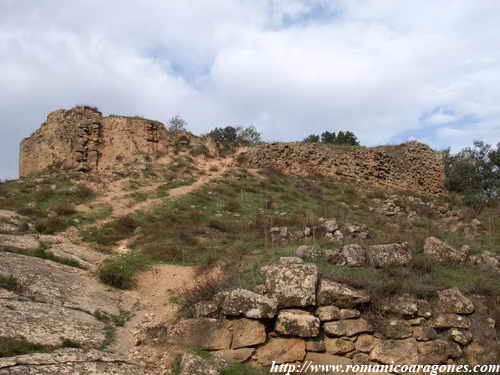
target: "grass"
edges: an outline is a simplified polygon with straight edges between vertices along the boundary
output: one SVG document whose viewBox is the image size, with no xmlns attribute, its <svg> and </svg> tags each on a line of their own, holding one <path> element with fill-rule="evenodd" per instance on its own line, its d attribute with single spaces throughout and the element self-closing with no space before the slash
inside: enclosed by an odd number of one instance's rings
<svg viewBox="0 0 500 375">
<path fill-rule="evenodd" d="M 84 268 L 80 263 L 78 260 L 72 258 L 66 257 L 61 257 L 54 254 L 43 247 L 41 247 L 34 252 L 33 255 L 34 256 L 39 258 L 48 260 L 62 264 L 73 267 L 84 269 Z"/>
<path fill-rule="evenodd" d="M 0 338 L 0 358 L 5 357 L 12 357 L 20 355 L 28 354 L 33 353 L 41 353 L 49 351 L 44 345 L 35 344 L 25 340 L 6 338 Z"/>
<path fill-rule="evenodd" d="M 40 176 L 35 175 L 21 180 L 0 182 L 0 209 L 12 210 L 29 218 L 35 225 L 37 232 L 45 234 L 54 234 L 62 231 L 74 224 L 79 215 L 75 208 L 79 204 L 86 203 L 94 199 L 96 195 L 94 191 L 86 186 L 76 182 L 75 176 L 55 174 Z"/>
<path fill-rule="evenodd" d="M 107 259 L 101 266 L 98 271 L 98 276 L 101 282 L 119 289 L 130 289 L 134 284 L 134 279 L 136 274 L 140 271 L 145 271 L 152 262 L 152 259 L 140 253 L 132 253 L 128 254 L 122 255 Z"/>
</svg>

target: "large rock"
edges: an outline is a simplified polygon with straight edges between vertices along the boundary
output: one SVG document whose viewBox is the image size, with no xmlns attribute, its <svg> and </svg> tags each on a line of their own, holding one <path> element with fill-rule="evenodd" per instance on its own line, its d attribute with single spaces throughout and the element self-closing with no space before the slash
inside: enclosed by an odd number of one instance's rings
<svg viewBox="0 0 500 375">
<path fill-rule="evenodd" d="M 420 342 L 417 344 L 420 362 L 420 363 L 431 364 L 444 364 L 447 362 L 450 352 L 450 347 L 448 342 L 443 340 L 432 340 L 434 341 Z"/>
<path fill-rule="evenodd" d="M 461 330 L 454 328 L 449 330 L 449 335 L 452 340 L 464 346 L 469 344 L 472 341 L 473 337 L 470 331 L 465 330 Z"/>
<path fill-rule="evenodd" d="M 0 210 L 0 233 L 13 234 L 23 232 L 24 230 L 29 228 L 29 219 L 16 213 L 12 211 L 4 210 Z"/>
<path fill-rule="evenodd" d="M 338 307 L 331 305 L 329 306 L 322 306 L 317 308 L 315 313 L 322 322 L 325 321 L 340 320 L 340 315 L 341 309 Z"/>
<path fill-rule="evenodd" d="M 74 308 L 94 314 L 98 312 L 103 312 L 110 315 L 120 315 L 119 305 L 121 298 L 120 292 L 105 286 L 92 277 L 88 277 L 86 271 L 44 259 L 12 253 L 0 252 L 0 273 L 15 276 L 24 287 L 23 294 L 28 296 L 35 301 Z"/>
<path fill-rule="evenodd" d="M 393 339 L 402 339 L 411 337 L 413 333 L 413 330 L 411 326 L 408 322 L 404 320 L 391 319 L 384 321 L 381 325 L 381 331 L 386 338 Z"/>
<path fill-rule="evenodd" d="M 404 340 L 384 340 L 378 343 L 373 349 L 370 354 L 370 360 L 389 365 L 403 365 L 418 364 L 419 362 L 417 343 L 415 339 L 408 339 Z"/>
<path fill-rule="evenodd" d="M 233 349 L 223 350 L 216 352 L 216 355 L 221 357 L 225 361 L 233 363 L 242 363 L 248 360 L 255 352 L 255 348 L 243 348 L 239 349 Z"/>
<path fill-rule="evenodd" d="M 416 315 L 418 312 L 418 301 L 415 297 L 408 294 L 404 294 L 402 295 L 382 300 L 377 302 L 378 307 L 383 311 L 389 312 L 400 316 L 409 317 Z"/>
<path fill-rule="evenodd" d="M 196 318 L 190 319 L 182 320 L 175 324 L 168 327 L 165 339 L 167 343 L 192 347 L 210 350 L 222 350 L 231 348 L 232 339 L 231 322 L 208 318 Z"/>
<path fill-rule="evenodd" d="M 430 237 L 426 239 L 424 246 L 424 254 L 428 256 L 438 263 L 445 264 L 459 264 L 465 262 L 468 254 L 464 249 L 456 249 L 435 237 Z"/>
<path fill-rule="evenodd" d="M 346 265 L 356 267 L 363 266 L 366 262 L 366 250 L 359 245 L 355 244 L 347 244 L 342 249 L 342 254 Z"/>
<path fill-rule="evenodd" d="M 471 322 L 469 318 L 455 314 L 440 314 L 434 318 L 431 323 L 432 327 L 440 329 L 445 328 L 454 328 L 471 329 Z"/>
<path fill-rule="evenodd" d="M 444 312 L 450 313 L 463 314 L 472 314 L 475 309 L 474 305 L 471 300 L 463 295 L 458 288 L 453 288 L 440 291 L 438 293 L 440 310 Z"/>
<path fill-rule="evenodd" d="M 258 348 L 255 355 L 258 363 L 264 366 L 270 366 L 274 361 L 277 363 L 287 363 L 291 362 L 302 361 L 306 355 L 305 346 L 305 341 L 301 339 L 289 338 L 291 339 L 283 338 L 272 338 L 268 343 Z"/>
<path fill-rule="evenodd" d="M 312 364 L 327 365 L 351 365 L 354 363 L 349 358 L 323 353 L 318 353 L 308 352 L 304 360 Z"/>
<path fill-rule="evenodd" d="M 16 300 L 0 300 L 0 337 L 23 340 L 36 344 L 57 348 L 63 346 L 65 341 L 76 343 L 83 348 L 99 348 L 106 339 L 104 332 L 105 324 L 89 314 L 81 311 L 50 304 Z"/>
<path fill-rule="evenodd" d="M 266 332 L 265 326 L 261 322 L 253 320 L 245 319 L 238 320 L 232 321 L 232 329 L 233 335 L 232 344 L 232 348 L 235 349 L 261 344 L 265 342 L 267 337 Z"/>
<path fill-rule="evenodd" d="M 276 315 L 277 309 L 277 299 L 271 298 L 243 289 L 237 289 L 232 291 L 225 297 L 222 308 L 223 314 L 230 316 L 243 316 L 254 319 L 272 318 Z"/>
<path fill-rule="evenodd" d="M 370 335 L 364 334 L 366 335 L 361 335 L 357 338 L 356 343 L 356 350 L 360 352 L 367 353 L 368 353 L 379 343 L 379 339 L 371 335 Z"/>
<path fill-rule="evenodd" d="M 261 269 L 265 276 L 265 283 L 269 296 L 276 299 L 279 307 L 299 307 L 314 306 L 316 303 L 316 288 L 318 280 L 318 270 L 316 266 L 311 264 L 295 264 L 293 265 L 276 265 L 266 266 Z"/>
<path fill-rule="evenodd" d="M 391 244 L 375 245 L 368 247 L 367 252 L 367 256 L 370 264 L 375 267 L 384 267 L 394 265 L 408 265 L 412 260 L 412 253 L 408 246 L 407 241 L 402 243 L 395 243 Z"/>
<path fill-rule="evenodd" d="M 281 310 L 276 321 L 275 331 L 284 335 L 290 336 L 309 337 L 315 337 L 319 335 L 320 329 L 320 320 L 312 314 L 303 310 L 293 309 L 286 310 Z"/>
<path fill-rule="evenodd" d="M 354 350 L 355 346 L 353 342 L 350 340 L 342 338 L 330 338 L 326 337 L 325 340 L 325 346 L 326 352 L 330 354 L 341 355 L 348 353 Z"/>
<path fill-rule="evenodd" d="M 365 320 L 361 318 L 362 319 L 357 319 L 347 320 L 328 322 L 324 324 L 324 329 L 327 335 L 332 336 L 338 337 L 345 336 L 354 336 L 363 333 L 371 333 L 373 330 L 372 326 Z"/>
<path fill-rule="evenodd" d="M 141 375 L 146 373 L 143 367 L 109 353 L 96 350 L 85 351 L 80 349 L 62 349 L 49 353 L 37 353 L 8 358 L 0 358 L 0 375 L 53 375 L 57 374 L 66 375 L 70 375 L 74 374 L 83 375 L 111 374 L 116 375 Z"/>
<path fill-rule="evenodd" d="M 31 254 L 41 247 L 40 241 L 33 235 L 18 235 L 4 234 L 0 234 L 0 250 Z"/>
<path fill-rule="evenodd" d="M 352 307 L 360 304 L 369 302 L 370 298 L 368 294 L 363 291 L 352 288 L 344 284 L 330 280 L 322 279 L 318 291 L 318 304 L 322 306 L 329 305 L 335 305 L 341 307 Z"/>
</svg>

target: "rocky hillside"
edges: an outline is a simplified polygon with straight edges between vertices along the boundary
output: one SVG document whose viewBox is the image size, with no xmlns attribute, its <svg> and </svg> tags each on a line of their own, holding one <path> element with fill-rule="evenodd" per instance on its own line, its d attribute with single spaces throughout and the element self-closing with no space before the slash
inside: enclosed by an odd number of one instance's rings
<svg viewBox="0 0 500 375">
<path fill-rule="evenodd" d="M 167 152 L 160 163 L 136 164 L 133 158 L 106 173 L 92 173 L 85 169 L 52 167 L 18 180 L 0 183 L 0 322 L 0 374 L 199 374 L 265 374 L 273 360 L 284 363 L 373 364 L 491 364 L 499 362 L 500 306 L 500 209 L 493 205 L 479 212 L 466 207 L 458 194 L 419 194 L 425 185 L 428 193 L 442 191 L 432 163 L 426 166 L 436 179 L 415 189 L 403 189 L 417 179 L 418 164 L 407 181 L 398 185 L 395 171 L 361 175 L 353 184 L 351 176 L 312 156 L 308 158 L 301 152 L 323 152 L 322 146 L 270 145 L 235 150 L 234 155 L 194 151 L 208 146 L 194 139 Z M 436 155 L 417 143 L 398 148 L 406 163 L 416 151 Z M 363 165 L 362 155 L 373 161 L 378 150 L 353 150 L 352 165 Z M 101 123 L 111 121 L 90 109 L 80 108 L 62 117 L 90 111 Z M 308 167 L 285 163 L 288 157 L 298 158 L 299 153 Z M 44 136 L 60 126 L 46 125 Z M 306 173 L 308 168 L 317 168 L 320 173 Z M 55 131 L 52 146 L 60 144 Z"/>
</svg>

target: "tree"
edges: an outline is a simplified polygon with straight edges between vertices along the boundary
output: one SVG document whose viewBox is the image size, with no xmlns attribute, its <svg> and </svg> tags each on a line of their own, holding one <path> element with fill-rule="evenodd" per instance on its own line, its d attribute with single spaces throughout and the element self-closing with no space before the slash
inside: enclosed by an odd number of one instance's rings
<svg viewBox="0 0 500 375">
<path fill-rule="evenodd" d="M 306 143 L 319 143 L 320 139 L 321 138 L 317 135 L 310 135 L 304 139 L 303 142 Z"/>
<path fill-rule="evenodd" d="M 336 140 L 337 137 L 335 132 L 332 132 L 326 131 L 321 134 L 321 143 L 326 144 L 333 144 L 337 141 Z"/>
<path fill-rule="evenodd" d="M 260 143 L 262 138 L 261 133 L 259 133 L 255 126 L 249 126 L 245 128 L 239 127 L 237 129 L 237 138 L 242 142 L 248 143 L 251 144 L 256 144 Z"/>
<path fill-rule="evenodd" d="M 224 145 L 231 145 L 235 143 L 236 143 L 238 136 L 238 129 L 234 127 L 230 126 L 227 126 L 223 128 L 218 128 L 218 127 L 211 131 L 208 135 L 213 138 L 218 142 Z"/>
<path fill-rule="evenodd" d="M 445 185 L 448 190 L 464 194 L 467 202 L 471 205 L 480 208 L 490 201 L 499 197 L 500 191 L 500 142 L 495 148 L 481 141 L 474 141 L 473 146 L 466 148 L 453 155 L 449 148 L 443 152 L 443 159 L 445 170 Z"/>
<path fill-rule="evenodd" d="M 186 128 L 187 122 L 179 116 L 177 114 L 176 116 L 170 119 L 167 126 L 168 130 L 173 133 L 177 133 L 181 132 L 186 131 Z"/>
</svg>

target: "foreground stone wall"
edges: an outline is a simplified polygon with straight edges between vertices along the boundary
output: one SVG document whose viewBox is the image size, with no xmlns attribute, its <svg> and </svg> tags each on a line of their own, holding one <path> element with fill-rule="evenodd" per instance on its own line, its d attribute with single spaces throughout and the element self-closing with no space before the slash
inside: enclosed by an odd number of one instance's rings
<svg viewBox="0 0 500 375">
<path fill-rule="evenodd" d="M 408 294 L 380 299 L 374 299 L 366 292 L 335 281 L 321 277 L 316 265 L 305 263 L 300 258 L 286 257 L 280 259 L 280 263 L 261 268 L 265 284 L 256 287 L 253 291 L 240 289 L 219 293 L 214 299 L 194 305 L 195 318 L 180 321 L 168 327 L 161 335 L 167 342 L 201 348 L 213 351 L 226 360 L 234 362 L 250 362 L 269 367 L 274 361 L 278 363 L 299 363 L 305 361 L 327 364 L 448 364 L 467 362 L 472 365 L 498 363 L 498 346 L 494 306 L 499 302 L 480 296 L 465 296 L 456 288 L 439 291 L 436 301 L 423 300 Z"/>
<path fill-rule="evenodd" d="M 389 146 L 370 148 L 335 147 L 316 144 L 292 143 L 276 143 L 261 145 L 251 149 L 240 158 L 242 164 L 251 168 L 272 168 L 286 174 L 301 176 L 311 176 L 315 175 L 344 177 L 361 181 L 392 186 L 403 189 L 423 193 L 441 193 L 444 188 L 444 168 L 440 155 L 424 144 L 414 142 L 410 142 L 397 146 Z"/>
<path fill-rule="evenodd" d="M 103 117 L 101 113 L 93 108 L 80 106 L 69 110 L 58 110 L 50 113 L 45 123 L 31 136 L 22 141 L 20 151 L 20 176 L 26 176 L 49 167 L 59 167 L 63 169 L 75 169 L 86 172 L 112 170 L 124 164 L 137 164 L 154 161 L 167 153 L 179 142 L 189 140 L 187 134 L 177 135 L 170 134 L 163 124 L 159 122 L 136 117 L 113 116 Z"/>
</svg>

